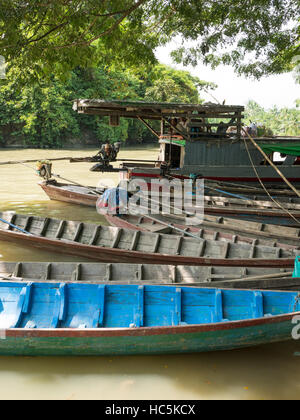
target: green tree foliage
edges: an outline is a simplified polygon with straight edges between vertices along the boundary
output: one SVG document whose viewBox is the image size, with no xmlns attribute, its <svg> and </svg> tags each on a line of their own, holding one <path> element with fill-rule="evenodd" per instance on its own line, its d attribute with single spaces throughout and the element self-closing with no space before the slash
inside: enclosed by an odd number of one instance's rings
<svg viewBox="0 0 300 420">
<path fill-rule="evenodd" d="M 228 0 L 224 1 L 208 0 L 54 0 L 48 2 L 42 0 L 2 0 L 0 10 L 0 52 L 11 66 L 23 68 L 20 80 L 54 74 L 63 76 L 78 66 L 86 68 L 105 63 L 124 64 L 137 67 L 142 63 L 153 64 L 155 60 L 154 51 L 157 46 L 166 44 L 176 36 L 184 40 L 182 46 L 173 52 L 174 59 L 179 62 L 195 64 L 199 62 L 216 66 L 222 63 L 232 65 L 237 72 L 257 77 L 289 71 L 295 66 L 295 57 L 300 55 L 299 38 L 299 0 Z"/>
<path fill-rule="evenodd" d="M 276 135 L 296 136 L 300 136 L 300 110 L 296 108 L 284 108 L 280 109 L 276 107 L 266 110 L 254 101 L 249 101 L 246 107 L 245 117 L 245 121 L 246 125 L 252 122 L 265 127 L 267 131 L 266 134 L 270 134 L 270 132 Z"/>
<path fill-rule="evenodd" d="M 190 103 L 199 103 L 199 90 L 217 87 L 212 83 L 208 83 L 201 80 L 197 77 L 192 76 L 188 71 L 175 70 L 170 67 L 162 65 L 156 65 L 150 75 L 151 86 L 148 86 L 145 91 L 145 98 L 151 100 L 159 102 Z"/>
<path fill-rule="evenodd" d="M 73 71 L 66 82 L 53 78 L 49 81 L 37 82 L 18 90 L 18 82 L 19 72 L 14 70 L 8 73 L 7 78 L 0 87 L 0 140 L 2 147 L 9 140 L 16 138 L 18 142 L 27 146 L 42 147 L 63 147 L 69 139 L 77 139 L 87 133 L 96 141 L 103 142 L 107 140 L 118 141 L 151 139 L 152 135 L 146 127 L 138 121 L 122 119 L 118 127 L 111 127 L 107 118 L 103 118 L 77 114 L 72 108 L 74 100 L 80 98 L 95 98 L 127 100 L 159 100 L 155 95 L 155 89 L 164 78 L 173 88 L 165 91 L 163 99 L 168 102 L 182 100 L 187 103 L 201 103 L 199 92 L 203 89 L 214 88 L 215 85 L 192 76 L 187 72 L 175 70 L 169 67 L 158 65 L 148 74 L 140 68 L 136 74 L 132 71 L 110 67 L 102 67 L 95 69 L 86 69 L 78 68 Z"/>
</svg>

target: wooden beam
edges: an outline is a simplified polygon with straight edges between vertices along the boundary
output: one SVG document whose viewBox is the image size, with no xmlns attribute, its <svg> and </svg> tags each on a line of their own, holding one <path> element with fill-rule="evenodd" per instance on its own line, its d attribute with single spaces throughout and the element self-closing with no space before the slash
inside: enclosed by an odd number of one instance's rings
<svg viewBox="0 0 300 420">
<path fill-rule="evenodd" d="M 143 118 L 139 117 L 137 118 L 153 133 L 156 137 L 160 138 L 160 135 L 146 122 Z"/>
</svg>

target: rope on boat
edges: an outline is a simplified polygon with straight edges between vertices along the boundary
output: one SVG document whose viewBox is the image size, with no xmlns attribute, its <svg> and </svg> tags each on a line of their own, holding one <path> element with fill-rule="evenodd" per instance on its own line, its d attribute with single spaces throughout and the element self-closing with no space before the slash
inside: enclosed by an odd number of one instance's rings
<svg viewBox="0 0 300 420">
<path fill-rule="evenodd" d="M 226 181 L 222 181 L 218 180 L 218 181 L 212 179 L 208 179 L 204 177 L 203 178 L 205 181 L 207 183 L 212 182 L 210 183 L 216 184 L 222 186 L 222 185 L 236 187 L 240 187 L 244 189 L 253 190 L 253 192 L 258 192 L 263 190 L 257 186 L 245 185 L 246 184 L 232 183 Z"/>
<path fill-rule="evenodd" d="M 194 238 L 200 241 L 203 241 L 203 239 L 196 235 L 185 230 L 179 228 L 175 226 L 171 223 L 164 222 L 159 219 L 152 217 L 154 216 L 146 215 L 146 219 L 147 218 L 154 221 L 171 228 L 187 236 L 193 237 Z M 129 210 L 127 207 L 126 210 Z M 144 208 L 144 209 L 146 208 L 142 207 L 140 208 Z"/>
<path fill-rule="evenodd" d="M 294 187 L 282 173 L 274 164 L 271 160 L 261 148 L 255 141 L 249 133 L 243 128 L 244 133 L 246 134 L 251 141 L 253 145 L 257 148 L 266 160 L 280 176 L 289 187 L 293 190 L 296 195 L 300 198 L 300 194 L 298 190 Z M 244 141 L 246 145 L 245 137 L 244 140 Z"/>
<path fill-rule="evenodd" d="M 92 193 L 98 196 L 102 195 L 103 192 L 98 192 L 98 191 L 86 186 L 80 184 L 76 182 L 63 177 L 57 174 L 53 174 L 52 172 L 52 176 L 55 178 L 57 178 L 65 181 L 70 182 L 77 186 L 82 187 L 88 190 Z"/>
<path fill-rule="evenodd" d="M 284 207 L 276 200 L 272 197 L 262 181 L 255 166 L 248 147 L 245 137 L 244 139 L 245 147 L 247 151 L 249 158 L 250 161 L 257 178 L 265 191 L 270 198 L 274 203 L 291 217 L 296 223 L 300 225 L 300 221 Z"/>
<path fill-rule="evenodd" d="M 248 199 L 250 198 L 246 197 L 239 195 L 227 192 L 223 190 L 214 188 L 212 187 L 204 186 L 205 189 L 213 190 L 226 195 L 232 196 L 232 197 L 244 200 L 250 200 Z"/>
<path fill-rule="evenodd" d="M 7 224 L 15 229 L 16 229 L 21 232 L 29 235 L 33 235 L 29 232 L 28 232 L 25 230 L 19 227 L 8 221 L 4 219 L 0 218 L 0 221 L 6 224 Z"/>
</svg>

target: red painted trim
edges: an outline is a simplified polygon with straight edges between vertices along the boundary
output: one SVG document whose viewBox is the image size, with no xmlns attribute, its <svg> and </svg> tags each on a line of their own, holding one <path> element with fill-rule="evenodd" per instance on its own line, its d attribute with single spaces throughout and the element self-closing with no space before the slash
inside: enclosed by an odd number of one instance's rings
<svg viewBox="0 0 300 420">
<path fill-rule="evenodd" d="M 257 183 L 258 182 L 256 177 L 209 177 L 205 176 L 199 179 L 204 179 L 220 181 L 235 182 L 253 182 Z M 142 178 L 140 177 L 149 178 L 160 178 L 161 176 L 160 174 L 138 173 L 131 172 L 131 177 Z M 284 183 L 284 181 L 280 178 L 273 177 L 271 178 L 262 178 L 260 179 L 264 182 L 269 182 Z M 172 177 L 180 179 L 189 179 L 189 177 L 188 176 L 172 174 Z M 300 178 L 289 178 L 287 179 L 291 182 L 300 182 Z M 226 170 L 226 167 L 224 167 L 224 170 Z"/>
<path fill-rule="evenodd" d="M 272 324 L 279 324 L 285 322 L 292 321 L 293 317 L 300 315 L 300 312 L 296 312 L 289 314 L 281 315 L 270 317 L 221 323 L 195 325 L 166 327 L 149 327 L 116 329 L 87 329 L 85 330 L 77 329 L 9 329 L 5 330 L 6 337 L 23 338 L 85 338 L 118 337 L 129 337 L 163 335 L 186 334 L 190 334 L 210 332 L 224 331 L 255 327 Z"/>
</svg>

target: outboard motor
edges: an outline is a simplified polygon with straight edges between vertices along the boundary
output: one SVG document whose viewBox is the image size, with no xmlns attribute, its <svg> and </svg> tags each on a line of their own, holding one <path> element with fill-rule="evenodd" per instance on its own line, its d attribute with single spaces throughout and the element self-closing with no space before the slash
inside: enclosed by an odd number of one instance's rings
<svg viewBox="0 0 300 420">
<path fill-rule="evenodd" d="M 117 142 L 111 145 L 108 141 L 104 144 L 103 144 L 100 150 L 97 155 L 93 158 L 93 161 L 98 162 L 98 163 L 91 168 L 90 171 L 95 172 L 112 172 L 116 171 L 110 163 L 115 162 L 118 154 L 120 150 L 121 143 Z"/>
</svg>

